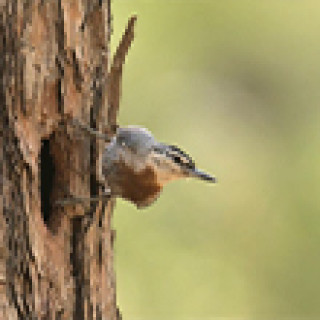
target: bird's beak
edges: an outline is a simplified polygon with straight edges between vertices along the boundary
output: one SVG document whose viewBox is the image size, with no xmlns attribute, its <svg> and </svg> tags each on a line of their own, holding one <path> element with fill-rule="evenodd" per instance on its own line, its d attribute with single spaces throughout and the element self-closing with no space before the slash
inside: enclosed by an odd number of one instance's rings
<svg viewBox="0 0 320 320">
<path fill-rule="evenodd" d="M 190 176 L 193 177 L 206 181 L 208 181 L 214 183 L 216 182 L 216 178 L 200 170 L 195 168 L 190 172 Z"/>
</svg>

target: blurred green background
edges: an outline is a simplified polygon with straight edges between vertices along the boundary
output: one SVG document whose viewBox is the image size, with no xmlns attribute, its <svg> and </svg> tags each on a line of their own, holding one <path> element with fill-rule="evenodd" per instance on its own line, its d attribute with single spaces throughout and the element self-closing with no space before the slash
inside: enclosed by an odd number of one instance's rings
<svg viewBox="0 0 320 320">
<path fill-rule="evenodd" d="M 124 71 L 123 94 L 120 118 L 121 125 L 136 124 L 148 127 L 162 141 L 177 144 L 190 153 L 201 168 L 215 175 L 219 182 L 216 186 L 192 180 L 174 182 L 167 187 L 160 198 L 152 207 L 139 211 L 131 204 L 118 199 L 113 223 L 117 231 L 116 250 L 116 268 L 119 305 L 125 320 L 182 319 L 219 319 L 225 317 L 247 319 L 311 318 L 320 319 L 320 183 L 320 1 L 249 1 L 213 0 L 207 1 L 113 0 L 114 50 L 130 14 L 138 13 L 136 37 Z"/>
</svg>

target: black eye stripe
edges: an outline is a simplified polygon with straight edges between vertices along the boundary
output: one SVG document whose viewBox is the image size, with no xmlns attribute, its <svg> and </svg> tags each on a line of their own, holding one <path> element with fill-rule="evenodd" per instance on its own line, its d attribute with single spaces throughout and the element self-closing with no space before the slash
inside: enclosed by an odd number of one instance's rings
<svg viewBox="0 0 320 320">
<path fill-rule="evenodd" d="M 186 167 L 190 169 L 194 168 L 195 166 L 194 162 L 190 156 L 179 148 L 175 146 L 171 145 L 170 144 L 169 148 L 166 153 L 167 155 L 168 156 L 172 158 L 175 162 Z"/>
<path fill-rule="evenodd" d="M 172 145 L 166 145 L 162 144 L 161 146 L 153 146 L 153 150 L 157 153 L 165 155 L 166 157 L 171 159 L 176 163 L 183 167 L 190 169 L 194 169 L 195 168 L 195 164 L 192 158 L 185 152 L 176 146 Z"/>
</svg>

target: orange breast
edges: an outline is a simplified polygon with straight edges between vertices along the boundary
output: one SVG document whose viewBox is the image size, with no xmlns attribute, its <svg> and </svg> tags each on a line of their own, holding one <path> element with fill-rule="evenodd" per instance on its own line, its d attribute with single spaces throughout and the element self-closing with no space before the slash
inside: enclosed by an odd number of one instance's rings
<svg viewBox="0 0 320 320">
<path fill-rule="evenodd" d="M 139 205 L 147 204 L 157 197 L 162 188 L 157 182 L 156 176 L 152 168 L 148 167 L 140 172 L 138 173 L 128 167 L 125 163 L 122 162 L 117 164 L 119 169 L 117 178 L 118 182 L 118 185 L 121 189 L 121 196 Z"/>
</svg>

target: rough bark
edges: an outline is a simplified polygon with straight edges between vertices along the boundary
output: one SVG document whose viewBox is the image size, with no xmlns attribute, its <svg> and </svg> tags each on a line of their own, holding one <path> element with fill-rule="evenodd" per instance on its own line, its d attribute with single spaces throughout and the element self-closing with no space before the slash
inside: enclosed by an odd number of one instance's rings
<svg viewBox="0 0 320 320">
<path fill-rule="evenodd" d="M 1 118 L 0 153 L 1 161 L 0 180 L 1 184 L 0 231 L 0 319 L 119 319 L 115 296 L 115 280 L 113 266 L 113 232 L 111 225 L 113 202 L 56 206 L 54 201 L 67 197 L 88 197 L 101 193 L 99 166 L 103 144 L 70 125 L 66 119 L 75 118 L 96 129 L 105 129 L 110 113 L 112 118 L 108 128 L 116 126 L 116 111 L 108 110 L 108 99 L 116 100 L 118 109 L 123 56 L 117 77 L 108 73 L 110 29 L 110 1 L 82 0 L 1 0 L 0 5 L 0 68 L 2 73 L 0 86 Z M 115 88 L 108 81 L 115 77 Z"/>
</svg>

